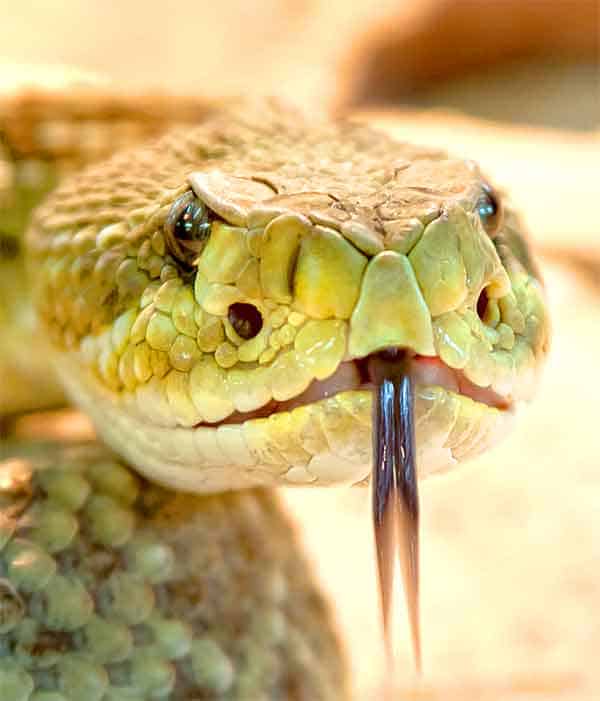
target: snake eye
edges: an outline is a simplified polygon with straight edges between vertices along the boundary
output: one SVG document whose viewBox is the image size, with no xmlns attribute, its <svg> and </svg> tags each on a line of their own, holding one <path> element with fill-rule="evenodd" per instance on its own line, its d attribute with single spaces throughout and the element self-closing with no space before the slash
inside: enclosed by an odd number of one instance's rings
<svg viewBox="0 0 600 701">
<path fill-rule="evenodd" d="M 228 313 L 228 319 L 237 334 L 242 338 L 247 340 L 255 337 L 262 330 L 263 320 L 261 314 L 253 305 L 245 303 L 235 303 L 229 306 Z"/>
<path fill-rule="evenodd" d="M 191 192 L 187 192 L 176 200 L 172 206 L 165 224 L 165 231 L 168 248 L 174 257 L 186 265 L 191 266 L 206 244 L 210 233 L 211 225 L 211 211 Z"/>
<path fill-rule="evenodd" d="M 493 238 L 498 233 L 503 221 L 503 211 L 500 199 L 496 192 L 492 188 L 488 183 L 482 183 L 482 191 L 476 205 L 477 212 L 479 215 L 483 226 L 488 235 Z"/>
</svg>

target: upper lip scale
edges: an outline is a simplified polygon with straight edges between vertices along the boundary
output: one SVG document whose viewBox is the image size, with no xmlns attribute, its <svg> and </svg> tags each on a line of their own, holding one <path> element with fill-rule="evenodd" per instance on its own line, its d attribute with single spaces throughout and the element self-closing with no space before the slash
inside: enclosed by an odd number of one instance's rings
<svg viewBox="0 0 600 701">
<path fill-rule="evenodd" d="M 201 422 L 193 427 L 208 426 L 216 426 L 226 424 L 239 424 L 252 419 L 265 418 L 274 413 L 288 411 L 300 406 L 315 402 L 343 391 L 372 390 L 374 385 L 367 369 L 367 365 L 362 359 L 342 362 L 334 374 L 324 380 L 313 380 L 305 391 L 296 397 L 282 401 L 272 400 L 263 406 L 248 412 L 234 412 L 223 420 L 212 424 Z M 462 371 L 451 368 L 436 357 L 414 356 L 411 367 L 415 385 L 440 386 L 452 392 L 463 394 L 476 401 L 504 411 L 510 407 L 510 401 L 489 388 L 479 387 L 468 380 Z"/>
</svg>

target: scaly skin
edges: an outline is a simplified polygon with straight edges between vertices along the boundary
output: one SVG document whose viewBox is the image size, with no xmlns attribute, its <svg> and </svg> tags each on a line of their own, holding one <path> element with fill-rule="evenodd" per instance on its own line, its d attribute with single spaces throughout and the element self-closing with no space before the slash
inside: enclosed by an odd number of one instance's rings
<svg viewBox="0 0 600 701">
<path fill-rule="evenodd" d="M 61 179 L 91 162 L 106 158 L 119 149 L 155 136 L 174 124 L 197 123 L 215 108 L 211 102 L 201 98 L 119 94 L 97 88 L 88 76 L 60 71 L 52 75 L 53 88 L 47 85 L 33 86 L 41 76 L 48 82 L 48 75 L 19 74 L 7 85 L 0 85 L 0 329 L 9 329 L 0 348 L 0 372 L 4 385 L 0 394 L 0 415 L 64 403 L 64 393 L 54 374 L 50 372 L 42 344 L 36 353 L 23 353 L 35 333 L 31 305 L 24 273 L 21 240 L 32 210 Z"/>
<path fill-rule="evenodd" d="M 257 485 L 359 483 L 370 475 L 371 390 L 360 381 L 354 361 L 393 344 L 462 372 L 460 390 L 431 384 L 417 372 L 416 426 L 420 475 L 446 468 L 489 447 L 502 433 L 516 403 L 529 397 L 547 348 L 548 324 L 541 288 L 514 215 L 510 211 L 492 241 L 476 211 L 484 180 L 475 165 L 394 141 L 363 126 L 307 119 L 275 103 L 238 103 L 211 116 L 201 126 L 176 130 L 149 147 L 124 153 L 64 183 L 38 211 L 28 237 L 32 289 L 43 333 L 51 339 L 55 364 L 70 396 L 90 414 L 103 438 L 147 476 L 172 487 L 203 492 Z M 212 212 L 209 238 L 194 260 L 182 265 L 169 217 L 177 200 L 189 191 Z M 235 332 L 228 314 L 233 303 L 248 303 L 260 312 L 263 322 L 261 333 L 246 341 Z M 341 371 L 343 380 L 327 398 L 315 402 L 315 383 Z M 310 388 L 299 406 L 284 405 Z M 477 311 L 483 289 L 489 302 Z M 489 388 L 486 401 L 476 387 Z"/>
<path fill-rule="evenodd" d="M 176 131 L 154 146 L 120 156 L 69 181 L 39 210 L 29 236 L 31 281 L 43 336 L 50 339 L 53 358 L 70 395 L 93 417 L 101 435 L 140 470 L 158 482 L 197 491 L 212 491 L 259 484 L 361 482 L 370 471 L 371 389 L 359 386 L 317 402 L 310 395 L 294 410 L 278 404 L 300 396 L 313 379 L 322 380 L 385 346 L 400 345 L 463 370 L 466 378 L 501 395 L 500 409 L 424 381 L 417 391 L 417 427 L 422 473 L 447 467 L 486 448 L 501 432 L 514 402 L 527 397 L 547 346 L 547 321 L 539 284 L 512 214 L 492 243 L 474 210 L 482 188 L 480 172 L 465 163 L 394 142 L 363 127 L 314 121 L 271 104 L 256 108 L 239 103 L 208 119 L 204 126 Z M 191 268 L 178 264 L 167 224 L 175 200 L 191 189 L 213 211 L 210 239 Z M 254 340 L 241 340 L 232 327 L 227 311 L 234 302 L 250 303 L 262 313 L 263 329 Z M 490 300 L 481 320 L 474 310 L 484 287 Z M 257 409 L 270 417 L 245 419 L 238 413 Z"/>
<path fill-rule="evenodd" d="M 261 489 L 203 497 L 168 491 L 147 483 L 97 443 L 66 445 L 10 441 L 0 445 L 0 695 L 3 701 L 136 701 L 164 700 L 263 701 L 288 698 L 306 701 L 335 701 L 346 698 L 345 673 L 324 602 L 310 581 L 310 571 L 289 523 L 273 495 Z"/>
<path fill-rule="evenodd" d="M 269 701 L 285 698 L 309 701 L 336 701 L 347 698 L 347 675 L 329 611 L 311 579 L 311 571 L 274 494 L 251 490 L 232 495 L 197 497 L 164 491 L 139 478 L 98 444 L 67 445 L 13 441 L 0 436 L 0 696 L 3 701 L 137 701 L 164 700 Z M 203 100 L 150 97 L 129 99 L 91 90 L 75 91 L 64 85 L 57 93 L 38 91 L 0 100 L 0 402 L 0 419 L 3 414 L 65 402 L 62 389 L 50 369 L 42 337 L 35 331 L 22 257 L 21 236 L 32 207 L 65 175 L 121 146 L 155 134 L 171 121 L 198 121 L 210 109 Z"/>
</svg>

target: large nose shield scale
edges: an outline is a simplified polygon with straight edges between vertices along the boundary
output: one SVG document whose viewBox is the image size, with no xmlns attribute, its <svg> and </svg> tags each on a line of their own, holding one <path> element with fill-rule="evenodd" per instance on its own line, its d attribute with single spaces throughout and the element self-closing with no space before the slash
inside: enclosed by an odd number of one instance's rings
<svg viewBox="0 0 600 701">
<path fill-rule="evenodd" d="M 416 354 L 428 356 L 435 355 L 433 332 L 430 312 L 420 289 L 413 269 L 407 257 L 399 253 L 388 250 L 380 253 L 370 260 L 365 271 L 358 300 L 350 320 L 349 353 L 352 357 L 364 357 L 380 350 L 391 347 L 409 348 Z"/>
</svg>

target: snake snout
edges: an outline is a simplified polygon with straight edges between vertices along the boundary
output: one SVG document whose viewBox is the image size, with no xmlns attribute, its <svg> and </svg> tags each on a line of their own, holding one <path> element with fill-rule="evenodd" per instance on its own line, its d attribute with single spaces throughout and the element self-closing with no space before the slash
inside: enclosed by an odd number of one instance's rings
<svg viewBox="0 0 600 701">
<path fill-rule="evenodd" d="M 422 355 L 433 356 L 435 352 L 431 316 L 408 258 L 402 254 L 388 250 L 378 254 L 369 261 L 364 274 L 358 300 L 350 321 L 349 352 L 352 357 L 363 357 L 390 347 L 401 347 Z"/>
</svg>

